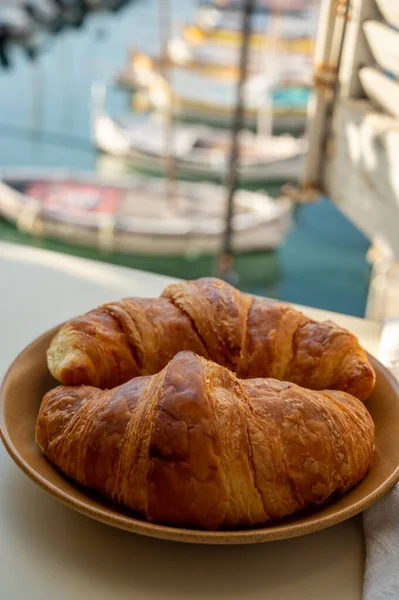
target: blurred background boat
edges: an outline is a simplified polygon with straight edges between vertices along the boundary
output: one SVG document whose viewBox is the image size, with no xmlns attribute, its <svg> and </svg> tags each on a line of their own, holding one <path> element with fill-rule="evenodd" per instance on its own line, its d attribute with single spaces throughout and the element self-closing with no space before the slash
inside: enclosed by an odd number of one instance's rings
<svg viewBox="0 0 399 600">
<path fill-rule="evenodd" d="M 234 108 L 234 83 L 217 80 L 210 81 L 196 73 L 180 72 L 173 80 L 172 87 L 159 80 L 146 92 L 145 97 L 139 96 L 133 96 L 132 107 L 139 111 L 143 108 L 154 108 L 158 110 L 165 111 L 172 101 L 175 106 L 177 119 L 192 121 L 227 127 L 231 125 Z M 281 86 L 273 87 L 271 83 L 260 79 L 248 81 L 244 87 L 245 101 L 244 124 L 248 127 L 253 128 L 257 126 L 262 109 L 269 110 L 274 129 L 281 131 L 299 131 L 304 129 L 307 106 L 310 95 L 310 89 L 302 86 Z"/>
<path fill-rule="evenodd" d="M 226 210 L 226 196 L 222 187 L 210 183 L 204 184 L 180 182 L 174 187 L 172 199 L 165 191 L 166 181 L 162 179 L 150 179 L 146 177 L 131 177 L 122 181 L 103 180 L 93 175 L 77 172 L 30 169 L 11 169 L 4 172 L 0 180 L 0 215 L 17 226 L 21 232 L 74 244 L 116 252 L 152 255 L 183 256 L 217 253 L 224 226 L 224 217 Z M 284 241 L 292 223 L 292 202 L 288 199 L 282 199 L 276 202 L 265 193 L 240 190 L 235 197 L 235 213 L 232 225 L 234 233 L 234 252 L 244 252 L 274 250 Z"/>
<path fill-rule="evenodd" d="M 303 9 L 314 3 L 314 0 L 256 0 L 254 3 L 254 9 L 257 11 L 291 11 Z M 221 10 L 242 10 L 245 4 L 245 0 L 199 0 L 199 6 L 207 6 L 216 7 Z"/>
<path fill-rule="evenodd" d="M 195 19 L 196 26 L 204 33 L 215 39 L 226 39 L 231 42 L 240 43 L 242 16 L 242 7 L 230 8 L 224 5 L 220 6 L 216 3 L 206 2 L 200 2 Z M 280 35 L 282 39 L 306 39 L 315 40 L 316 36 L 318 16 L 318 3 L 304 3 L 297 2 L 289 5 L 291 10 L 284 15 L 284 19 L 281 25 Z M 282 10 L 279 2 L 276 7 L 266 10 L 256 6 L 251 18 L 251 38 L 255 35 L 264 35 L 268 30 L 271 19 L 271 11 Z"/>
<path fill-rule="evenodd" d="M 209 81 L 215 78 L 232 82 L 237 82 L 239 71 L 237 63 L 228 64 L 222 63 L 196 62 L 191 60 L 178 62 L 173 60 L 171 56 L 156 58 L 148 54 L 133 49 L 126 69 L 116 72 L 115 81 L 132 90 L 143 88 L 149 89 L 161 77 L 162 70 L 167 68 L 173 83 L 176 74 L 187 72 L 199 73 L 202 77 L 207 76 Z M 312 57 L 299 53 L 280 53 L 278 59 L 279 64 L 278 79 L 282 84 L 301 84 L 306 86 L 310 85 L 313 65 Z M 259 63 L 248 63 L 248 72 L 249 76 L 266 73 L 270 63 L 277 58 L 271 53 L 265 53 Z"/>
<path fill-rule="evenodd" d="M 99 113 L 94 115 L 94 140 L 98 149 L 108 154 L 127 159 L 131 165 L 146 172 L 158 174 L 165 173 L 167 157 L 172 153 L 178 177 L 224 181 L 227 175 L 230 146 L 230 135 L 228 131 L 200 125 L 187 125 L 175 124 L 172 137 L 168 139 L 163 121 L 153 117 L 143 120 L 139 118 L 116 119 L 104 113 Z M 261 184 L 268 181 L 281 182 L 296 181 L 300 176 L 306 144 L 303 139 L 297 139 L 288 134 L 275 136 L 254 133 L 244 129 L 240 134 L 240 158 L 237 172 L 241 185 Z"/>
<path fill-rule="evenodd" d="M 157 63 L 146 55 L 134 53 L 130 69 L 117 74 L 115 82 L 133 91 L 142 90 L 144 94 L 133 95 L 132 105 L 137 109 L 150 107 L 163 110 L 167 107 L 173 97 L 177 118 L 185 120 L 193 120 L 225 126 L 231 123 L 238 75 L 218 64 L 209 72 L 197 69 L 192 65 L 168 67 L 168 82 L 162 75 L 163 64 Z M 270 54 L 264 58 L 263 69 L 249 75 L 244 87 L 245 99 L 245 125 L 255 128 L 259 114 L 265 104 L 269 104 L 274 127 L 280 130 L 303 130 L 310 95 L 311 61 L 305 56 L 300 54 L 290 56 Z"/>
<path fill-rule="evenodd" d="M 241 44 L 241 34 L 233 35 L 228 31 L 219 30 L 217 34 L 205 31 L 197 25 L 188 25 L 183 27 L 179 34 L 171 38 L 168 44 L 168 53 L 171 59 L 177 63 L 198 62 L 211 65 L 216 63 L 228 66 L 237 65 Z M 249 38 L 248 47 L 249 52 L 248 61 L 250 68 L 254 65 L 261 63 L 263 54 L 274 49 L 276 44 L 278 52 L 289 53 L 302 53 L 312 56 L 314 49 L 314 42 L 311 38 L 291 37 L 284 36 L 284 30 L 282 25 L 278 33 L 278 40 L 274 39 L 272 33 L 268 33 L 268 29 L 260 33 L 252 33 Z"/>
<path fill-rule="evenodd" d="M 176 108 L 175 114 L 177 118 L 226 126 L 230 125 L 235 104 L 241 48 L 241 32 L 237 30 L 243 17 L 239 11 L 225 8 L 220 11 L 216 7 L 200 5 L 195 22 L 182 27 L 179 33 L 171 36 L 164 45 L 165 51 L 156 55 L 146 53 L 136 48 L 131 51 L 127 67 L 115 75 L 116 83 L 132 91 L 140 92 L 133 97 L 133 106 L 136 110 L 152 108 L 163 109 L 172 102 Z M 260 108 L 265 104 L 270 104 L 274 128 L 278 130 L 303 129 L 312 79 L 314 43 L 314 30 L 318 12 L 314 5 L 303 12 L 276 14 L 264 11 L 252 13 L 251 27 L 258 27 L 249 34 L 246 60 L 245 103 L 245 124 L 251 128 L 256 125 Z M 211 26 L 203 27 L 203 10 L 216 12 L 219 17 Z"/>
</svg>

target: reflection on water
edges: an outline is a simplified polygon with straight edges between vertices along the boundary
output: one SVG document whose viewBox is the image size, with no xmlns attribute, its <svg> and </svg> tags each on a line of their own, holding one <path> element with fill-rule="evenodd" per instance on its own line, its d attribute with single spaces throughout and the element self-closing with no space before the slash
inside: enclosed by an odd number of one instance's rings
<svg viewBox="0 0 399 600">
<path fill-rule="evenodd" d="M 71 29 L 62 31 L 47 42 L 47 46 L 36 62 L 28 62 L 20 50 L 14 49 L 12 55 L 13 69 L 0 71 L 0 167 L 38 165 L 96 170 L 96 155 L 91 145 L 90 110 L 90 91 L 93 81 L 110 81 L 116 70 L 124 66 L 132 45 L 144 51 L 156 51 L 159 41 L 157 28 L 159 21 L 157 0 L 142 0 L 130 5 L 119 13 L 92 14 L 78 30 Z M 298 208 L 295 228 L 279 252 L 248 255 L 237 258 L 236 268 L 240 276 L 239 286 L 246 290 L 287 300 L 357 315 L 364 315 L 369 272 L 365 257 L 368 241 L 348 223 L 328 200 Z M 93 250 L 74 248 L 58 243 L 38 239 L 33 241 L 35 245 L 119 263 L 156 272 L 189 278 L 214 273 L 214 260 L 209 257 L 194 259 L 174 259 L 117 255 L 99 255 Z M 191 20 L 196 0 L 173 0 L 175 31 L 181 22 Z M 112 112 L 128 111 L 130 103 L 128 94 L 114 91 L 108 98 L 108 107 Z M 0 238 L 31 244 L 32 238 L 19 233 L 10 225 L 0 221 Z M 270 193 L 277 192 L 269 186 Z"/>
</svg>

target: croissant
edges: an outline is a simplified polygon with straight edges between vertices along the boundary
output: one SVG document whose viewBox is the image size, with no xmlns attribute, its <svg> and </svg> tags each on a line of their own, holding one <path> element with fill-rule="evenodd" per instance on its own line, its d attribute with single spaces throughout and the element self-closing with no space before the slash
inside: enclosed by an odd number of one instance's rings
<svg viewBox="0 0 399 600">
<path fill-rule="evenodd" d="M 190 350 L 233 371 L 241 378 L 268 377 L 289 381 L 310 389 L 337 389 L 345 391 L 363 400 L 368 397 L 375 383 L 375 375 L 365 352 L 355 336 L 331 322 L 315 322 L 287 304 L 267 299 L 260 299 L 240 292 L 223 281 L 213 278 L 202 279 L 168 286 L 159 299 L 129 298 L 104 305 L 63 325 L 53 340 L 48 351 L 48 366 L 54 377 L 63 384 L 72 385 L 87 384 L 102 388 L 112 388 L 137 376 L 158 373 L 179 351 Z"/>
<path fill-rule="evenodd" d="M 104 391 L 94 387 L 58 387 L 47 393 L 43 400 L 37 420 L 36 441 L 52 463 L 73 480 L 96 491 L 152 521 L 163 524 L 218 529 L 259 524 L 286 516 L 309 506 L 326 502 L 334 493 L 342 494 L 364 477 L 371 463 L 374 441 L 374 426 L 368 411 L 360 401 L 341 391 L 309 391 L 294 384 L 270 379 L 239 380 L 231 371 L 188 351 L 179 353 L 159 374 L 135 378 L 115 389 Z"/>
</svg>

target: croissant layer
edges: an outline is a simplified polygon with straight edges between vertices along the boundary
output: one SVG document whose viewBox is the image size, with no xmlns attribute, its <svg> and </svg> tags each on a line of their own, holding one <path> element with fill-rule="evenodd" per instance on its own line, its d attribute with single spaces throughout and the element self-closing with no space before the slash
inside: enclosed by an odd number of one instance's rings
<svg viewBox="0 0 399 600">
<path fill-rule="evenodd" d="M 127 381 L 133 377 L 158 373 L 179 351 L 189 350 L 230 369 L 241 378 L 269 377 L 289 381 L 310 389 L 336 389 L 345 391 L 363 400 L 367 398 L 375 384 L 375 375 L 365 352 L 355 336 L 331 322 L 315 322 L 288 305 L 267 299 L 259 299 L 240 292 L 225 282 L 212 278 L 206 278 L 168 286 L 159 299 L 130 298 L 104 305 L 63 325 L 53 340 L 48 351 L 48 366 L 54 377 L 65 385 L 91 385 L 102 388 L 111 388 Z"/>
<path fill-rule="evenodd" d="M 357 399 L 341 391 L 309 391 L 294 384 L 271 379 L 239 380 L 232 372 L 191 352 L 180 352 L 158 375 L 138 377 L 114 389 L 104 391 L 94 387 L 58 387 L 47 393 L 43 400 L 37 420 L 36 441 L 52 463 L 73 480 L 96 491 L 152 521 L 170 525 L 220 529 L 259 524 L 286 516 L 312 505 L 324 503 L 335 493 L 342 494 L 363 478 L 371 463 L 374 440 L 373 422 L 364 405 Z"/>
</svg>

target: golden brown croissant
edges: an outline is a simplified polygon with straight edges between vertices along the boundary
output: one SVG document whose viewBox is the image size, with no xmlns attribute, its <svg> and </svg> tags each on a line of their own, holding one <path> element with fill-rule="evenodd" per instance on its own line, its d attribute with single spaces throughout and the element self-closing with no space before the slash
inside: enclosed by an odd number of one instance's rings
<svg viewBox="0 0 399 600">
<path fill-rule="evenodd" d="M 232 370 L 241 378 L 268 377 L 290 381 L 311 389 L 339 389 L 348 392 L 362 400 L 367 398 L 374 386 L 375 375 L 365 352 L 354 335 L 328 321 L 320 323 L 313 321 L 288 305 L 267 299 L 259 299 L 240 292 L 225 282 L 212 278 L 205 278 L 195 281 L 169 285 L 158 299 L 130 298 L 107 304 L 65 324 L 54 338 L 48 352 L 48 366 L 54 377 L 65 385 L 89 384 L 102 388 L 111 388 L 136 376 L 158 373 L 180 350 L 190 350 Z"/>
<path fill-rule="evenodd" d="M 180 353 L 157 375 L 136 378 L 115 389 L 103 391 L 93 387 L 59 387 L 48 392 L 43 400 L 37 421 L 36 440 L 49 460 L 68 476 L 83 485 L 93 489 L 153 521 L 164 524 L 218 529 L 258 524 L 283 517 L 303 508 L 327 501 L 334 493 L 342 494 L 364 477 L 372 460 L 374 427 L 369 413 L 360 401 L 341 391 L 309 391 L 293 384 L 270 379 L 239 380 L 232 372 L 188 351 Z"/>
</svg>

